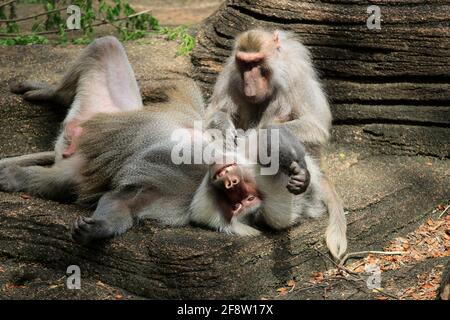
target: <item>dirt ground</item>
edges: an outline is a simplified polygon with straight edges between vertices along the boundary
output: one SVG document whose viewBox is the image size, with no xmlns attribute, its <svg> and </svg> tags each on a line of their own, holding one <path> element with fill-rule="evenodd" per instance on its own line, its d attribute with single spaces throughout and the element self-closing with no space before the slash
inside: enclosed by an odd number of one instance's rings
<svg viewBox="0 0 450 320">
<path fill-rule="evenodd" d="M 183 25 L 189 26 L 195 24 L 197 24 L 215 12 L 223 1 L 219 0 L 139 0 L 132 0 L 128 2 L 138 11 L 150 9 L 152 14 L 159 20 L 162 25 L 172 26 Z"/>
</svg>

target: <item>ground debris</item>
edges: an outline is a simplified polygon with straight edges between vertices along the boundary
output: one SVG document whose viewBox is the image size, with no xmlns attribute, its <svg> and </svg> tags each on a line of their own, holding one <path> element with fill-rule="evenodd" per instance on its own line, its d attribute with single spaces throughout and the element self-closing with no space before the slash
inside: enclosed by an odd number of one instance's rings
<svg viewBox="0 0 450 320">
<path fill-rule="evenodd" d="M 373 299 L 380 300 L 394 299 L 407 300 L 411 299 L 418 300 L 428 300 L 435 299 L 439 288 L 442 273 L 445 268 L 444 264 L 437 264 L 427 271 L 415 274 L 415 278 L 408 285 L 404 283 L 399 284 L 395 281 L 384 281 L 383 285 L 369 289 L 365 283 L 373 271 L 379 272 L 381 279 L 386 278 L 382 273 L 406 270 L 428 259 L 436 259 L 450 257 L 450 212 L 440 215 L 448 207 L 444 205 L 438 205 L 431 216 L 415 230 L 403 236 L 396 237 L 385 246 L 383 250 L 384 254 L 377 254 L 371 253 L 344 266 L 329 269 L 324 272 L 312 272 L 308 281 L 301 286 L 297 285 L 296 291 L 315 289 L 323 287 L 323 298 L 327 299 L 327 295 L 334 290 L 338 290 L 335 285 L 339 280 L 353 282 L 357 290 L 366 291 Z M 278 297 L 287 296 L 292 291 L 285 287 L 277 289 Z"/>
</svg>

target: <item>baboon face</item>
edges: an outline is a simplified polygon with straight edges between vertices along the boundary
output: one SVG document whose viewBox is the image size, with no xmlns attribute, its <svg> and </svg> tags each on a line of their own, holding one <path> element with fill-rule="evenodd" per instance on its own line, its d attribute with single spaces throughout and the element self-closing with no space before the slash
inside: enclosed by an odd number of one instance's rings
<svg viewBox="0 0 450 320">
<path fill-rule="evenodd" d="M 212 179 L 212 183 L 216 191 L 217 202 L 226 220 L 229 221 L 234 218 L 241 220 L 247 215 L 254 213 L 260 208 L 262 201 L 261 197 L 254 180 L 249 173 L 243 168 L 236 164 L 228 164 L 226 165 L 217 165 L 213 166 L 211 175 Z"/>
</svg>

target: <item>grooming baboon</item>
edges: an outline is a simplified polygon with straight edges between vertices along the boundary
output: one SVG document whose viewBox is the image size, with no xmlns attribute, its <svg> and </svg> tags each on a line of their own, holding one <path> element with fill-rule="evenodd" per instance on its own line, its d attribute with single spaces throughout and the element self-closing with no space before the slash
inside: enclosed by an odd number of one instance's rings
<svg viewBox="0 0 450 320">
<path fill-rule="evenodd" d="M 250 30 L 236 37 L 234 50 L 225 65 L 216 82 L 206 116 L 209 128 L 217 128 L 223 131 L 241 129 L 264 128 L 270 125 L 277 125 L 292 132 L 296 139 L 305 145 L 307 152 L 320 162 L 323 148 L 329 140 L 332 117 L 327 100 L 312 65 L 308 50 L 290 33 L 281 31 L 269 32 L 261 30 Z M 346 220 L 341 200 L 330 181 L 323 175 L 319 189 L 321 198 L 326 204 L 329 214 L 329 223 L 326 233 L 326 241 L 331 253 L 336 257 L 342 256 L 347 249 L 346 228 Z"/>
<path fill-rule="evenodd" d="M 246 156 L 228 148 L 225 153 L 234 153 L 241 161 L 228 163 L 174 164 L 172 152 L 181 143 L 172 139 L 175 130 L 185 130 L 188 139 L 183 140 L 189 150 L 193 142 L 208 143 L 220 143 L 203 132 L 196 132 L 193 122 L 204 118 L 202 95 L 194 84 L 181 83 L 168 92 L 169 102 L 153 106 L 144 111 L 134 75 L 121 44 L 113 36 L 96 40 L 88 46 L 57 87 L 27 82 L 13 88 L 14 92 L 25 94 L 26 99 L 51 101 L 71 106 L 53 152 L 0 160 L 0 191 L 22 191 L 47 198 L 60 199 L 75 195 L 79 203 L 97 204 L 92 217 L 80 217 L 74 222 L 72 236 L 78 242 L 87 243 L 93 240 L 112 237 L 122 233 L 131 227 L 136 218 L 147 216 L 163 224 L 179 226 L 192 222 L 208 226 L 221 231 L 243 235 L 258 234 L 252 223 L 260 221 L 278 229 L 291 225 L 299 214 L 316 214 L 321 206 L 317 188 L 321 177 L 320 171 L 313 160 L 305 152 L 301 143 L 281 127 L 279 134 L 282 144 L 279 149 L 281 172 L 270 176 L 259 175 L 259 165 L 247 161 Z"/>
</svg>

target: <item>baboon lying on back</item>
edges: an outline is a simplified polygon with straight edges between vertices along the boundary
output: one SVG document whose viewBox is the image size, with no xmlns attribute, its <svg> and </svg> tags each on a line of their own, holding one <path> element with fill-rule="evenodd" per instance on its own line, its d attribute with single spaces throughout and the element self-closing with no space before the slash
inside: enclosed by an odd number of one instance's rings
<svg viewBox="0 0 450 320">
<path fill-rule="evenodd" d="M 266 128 L 279 135 L 279 171 L 272 175 L 260 175 L 261 166 L 252 162 L 233 148 L 225 148 L 224 153 L 234 152 L 240 161 L 192 164 L 186 163 L 174 164 L 172 151 L 181 143 L 173 140 L 173 132 L 182 129 L 190 136 L 182 141 L 190 151 L 193 142 L 211 142 L 211 137 L 196 129 L 193 121 L 203 121 L 204 107 L 200 92 L 195 85 L 183 83 L 168 91 L 169 101 L 144 110 L 134 74 L 121 44 L 114 37 L 105 37 L 96 40 L 86 48 L 57 86 L 26 82 L 12 88 L 13 92 L 23 94 L 26 100 L 54 102 L 70 108 L 53 151 L 0 160 L 0 190 L 11 192 L 21 191 L 49 199 L 67 199 L 75 195 L 79 204 L 97 204 L 92 217 L 79 217 L 74 221 L 72 235 L 74 240 L 84 244 L 94 240 L 113 237 L 123 233 L 131 227 L 135 219 L 146 216 L 166 225 L 181 226 L 191 222 L 229 233 L 244 235 L 254 235 L 260 233 L 254 226 L 261 222 L 275 229 L 285 228 L 295 223 L 301 215 L 317 215 L 324 210 L 317 188 L 321 178 L 320 170 L 301 144 L 289 130 L 272 126 Z"/>
</svg>

